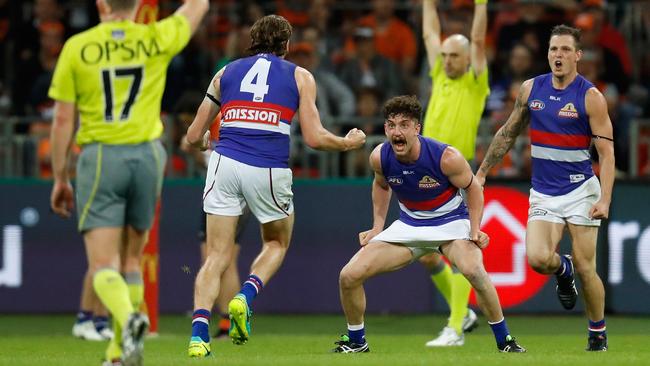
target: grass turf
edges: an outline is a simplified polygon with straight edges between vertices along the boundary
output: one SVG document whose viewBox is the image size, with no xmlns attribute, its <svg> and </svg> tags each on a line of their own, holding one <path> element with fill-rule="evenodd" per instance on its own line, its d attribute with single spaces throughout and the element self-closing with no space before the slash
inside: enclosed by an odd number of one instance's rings
<svg viewBox="0 0 650 366">
<path fill-rule="evenodd" d="M 507 321 L 511 332 L 529 352 L 525 354 L 502 354 L 497 352 L 491 332 L 483 317 L 479 328 L 466 336 L 465 347 L 431 349 L 423 346 L 444 324 L 443 317 L 398 315 L 384 316 L 370 316 L 366 319 L 367 337 L 372 352 L 366 354 L 333 354 L 328 352 L 345 328 L 343 316 L 323 315 L 306 315 L 284 316 L 258 314 L 253 319 L 253 330 L 250 341 L 245 346 L 235 346 L 228 340 L 212 340 L 212 356 L 205 359 L 190 359 L 186 356 L 190 327 L 189 316 L 162 316 L 159 337 L 147 339 L 145 350 L 145 365 L 266 365 L 325 365 L 329 366 L 348 365 L 453 365 L 490 366 L 527 365 L 649 365 L 650 349 L 646 347 L 650 322 L 649 318 L 607 317 L 610 350 L 602 354 L 583 351 L 586 344 L 586 320 L 577 316 L 510 316 Z M 73 316 L 53 315 L 0 315 L 0 365 L 99 365 L 106 343 L 87 342 L 75 339 L 70 334 Z"/>
</svg>

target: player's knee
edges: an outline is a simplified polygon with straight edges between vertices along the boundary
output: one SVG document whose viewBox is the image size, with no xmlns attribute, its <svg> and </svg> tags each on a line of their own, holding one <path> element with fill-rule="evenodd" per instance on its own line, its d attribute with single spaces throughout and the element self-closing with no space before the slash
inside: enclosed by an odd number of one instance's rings
<svg viewBox="0 0 650 366">
<path fill-rule="evenodd" d="M 459 270 L 468 281 L 473 284 L 483 279 L 483 278 L 486 273 L 481 263 L 477 263 L 471 262 L 473 263 L 466 263 L 456 266 Z"/>
<path fill-rule="evenodd" d="M 574 266 L 576 274 L 582 279 L 585 278 L 589 278 L 595 275 L 597 275 L 596 270 L 596 264 L 591 261 L 582 261 L 574 259 Z"/>
<path fill-rule="evenodd" d="M 538 273 L 547 274 L 553 271 L 552 266 L 553 255 L 533 254 L 528 256 L 527 260 L 529 265 Z"/>
<path fill-rule="evenodd" d="M 354 287 L 362 283 L 365 278 L 364 274 L 366 271 L 358 266 L 354 267 L 347 264 L 341 271 L 339 277 L 339 284 L 342 289 Z"/>
</svg>

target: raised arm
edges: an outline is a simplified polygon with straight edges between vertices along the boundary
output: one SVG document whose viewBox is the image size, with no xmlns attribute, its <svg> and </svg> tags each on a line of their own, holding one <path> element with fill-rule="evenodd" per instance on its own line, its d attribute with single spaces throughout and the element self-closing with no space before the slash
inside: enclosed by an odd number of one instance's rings
<svg viewBox="0 0 650 366">
<path fill-rule="evenodd" d="M 190 28 L 192 35 L 195 32 L 209 8 L 209 0 L 184 0 L 184 3 L 177 9 L 176 13 L 186 17 L 189 22 Z"/>
<path fill-rule="evenodd" d="M 486 41 L 487 25 L 488 21 L 487 16 L 487 0 L 475 0 L 475 9 L 471 32 L 471 51 L 470 49 L 471 64 L 476 76 L 480 75 L 487 67 L 486 52 Z"/>
<path fill-rule="evenodd" d="M 209 147 L 210 136 L 209 131 L 210 126 L 218 114 L 221 108 L 220 81 L 225 69 L 225 66 L 215 75 L 211 81 L 205 96 L 199 107 L 192 123 L 188 128 L 186 135 L 187 142 L 193 147 L 205 150 Z"/>
<path fill-rule="evenodd" d="M 608 217 L 609 209 L 614 181 L 615 169 L 615 162 L 613 142 L 613 127 L 608 112 L 606 100 L 602 94 L 596 88 L 592 88 L 587 91 L 585 98 L 585 106 L 589 118 L 595 146 L 599 156 L 600 172 L 601 194 L 600 200 L 591 208 L 590 213 L 591 217 L 595 219 L 603 219 Z"/>
<path fill-rule="evenodd" d="M 369 162 L 374 173 L 374 178 L 372 186 L 373 220 L 373 227 L 369 230 L 363 232 L 359 234 L 360 245 L 365 246 L 368 242 L 371 239 L 383 230 L 392 192 L 381 170 L 381 148 L 384 144 L 379 144 L 370 155 Z"/>
<path fill-rule="evenodd" d="M 423 25 L 422 23 L 423 31 L 423 37 L 429 65 L 432 70 L 434 67 L 435 61 L 440 52 L 441 44 L 441 28 L 439 19 L 436 8 L 437 0 L 423 0 Z"/>
<path fill-rule="evenodd" d="M 466 191 L 466 201 L 469 213 L 470 221 L 470 239 L 482 248 L 487 245 L 487 238 L 480 236 L 480 226 L 483 212 L 484 200 L 482 187 L 474 176 L 468 163 L 460 152 L 451 146 L 446 148 L 442 155 L 440 164 L 442 172 L 447 176 L 452 185 Z"/>
<path fill-rule="evenodd" d="M 527 102 L 529 96 L 533 85 L 533 79 L 529 79 L 524 82 L 520 88 L 513 110 L 505 124 L 501 127 L 495 135 L 489 147 L 485 157 L 478 170 L 476 176 L 482 186 L 486 177 L 492 167 L 497 164 L 510 149 L 515 142 L 517 137 L 528 125 L 530 121 L 530 117 Z"/>
<path fill-rule="evenodd" d="M 316 85 L 312 74 L 304 68 L 296 67 L 295 76 L 300 96 L 298 115 L 302 133 L 305 142 L 309 147 L 320 150 L 339 151 L 345 151 L 361 147 L 365 142 L 366 137 L 362 131 L 355 128 L 349 131 L 345 137 L 339 137 L 326 130 L 322 125 L 316 104 Z"/>
</svg>

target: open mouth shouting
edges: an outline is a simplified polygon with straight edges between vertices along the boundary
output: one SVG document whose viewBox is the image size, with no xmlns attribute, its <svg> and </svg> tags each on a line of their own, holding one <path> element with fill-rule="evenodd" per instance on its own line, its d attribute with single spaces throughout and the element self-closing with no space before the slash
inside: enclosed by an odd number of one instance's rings
<svg viewBox="0 0 650 366">
<path fill-rule="evenodd" d="M 406 139 L 403 137 L 394 137 L 391 141 L 393 147 L 396 152 L 404 152 L 406 147 Z"/>
<path fill-rule="evenodd" d="M 562 70 L 563 62 L 560 60 L 555 60 L 554 63 L 554 71 L 560 71 Z"/>
</svg>

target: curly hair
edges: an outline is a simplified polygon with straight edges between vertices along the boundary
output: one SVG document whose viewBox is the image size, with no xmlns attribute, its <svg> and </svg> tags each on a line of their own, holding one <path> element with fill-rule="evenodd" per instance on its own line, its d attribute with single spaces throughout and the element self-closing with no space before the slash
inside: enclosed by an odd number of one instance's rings
<svg viewBox="0 0 650 366">
<path fill-rule="evenodd" d="M 282 56 L 286 54 L 287 43 L 292 34 L 292 26 L 284 17 L 276 15 L 267 15 L 257 20 L 253 25 L 250 32 L 251 40 L 251 45 L 248 49 L 248 53 L 251 55 L 262 53 L 272 53 L 278 56 Z"/>
<path fill-rule="evenodd" d="M 422 107 L 417 98 L 414 96 L 403 95 L 392 98 L 386 102 L 383 108 L 383 114 L 385 119 L 400 115 L 414 119 L 419 123 L 420 123 L 422 112 Z"/>
</svg>

